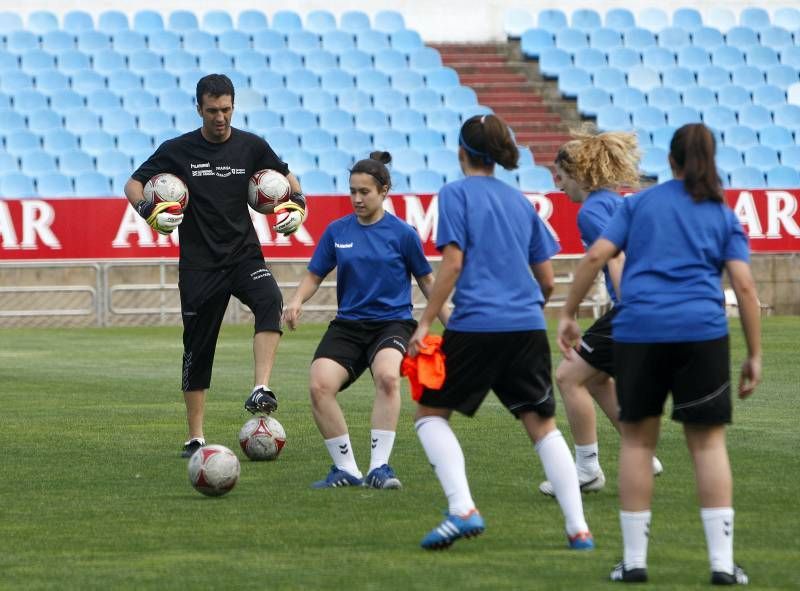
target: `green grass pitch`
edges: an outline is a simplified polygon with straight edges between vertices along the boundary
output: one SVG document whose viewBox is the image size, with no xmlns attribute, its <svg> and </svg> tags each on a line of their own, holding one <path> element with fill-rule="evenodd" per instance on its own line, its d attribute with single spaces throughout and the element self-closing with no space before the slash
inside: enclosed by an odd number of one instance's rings
<svg viewBox="0 0 800 591">
<path fill-rule="evenodd" d="M 599 420 L 601 459 L 609 481 L 604 491 L 584 497 L 586 514 L 597 544 L 596 551 L 581 554 L 567 550 L 562 518 L 556 503 L 535 490 L 544 477 L 538 458 L 520 427 L 491 396 L 474 419 L 454 417 L 453 426 L 464 447 L 473 495 L 488 525 L 479 539 L 458 541 L 448 552 L 430 553 L 417 547 L 422 536 L 440 521 L 446 501 L 412 429 L 413 406 L 403 385 L 403 410 L 392 463 L 405 486 L 400 492 L 359 489 L 309 490 L 309 483 L 324 476 L 331 463 L 311 418 L 307 393 L 307 367 L 324 326 L 311 324 L 283 337 L 271 386 L 279 393 L 281 406 L 276 416 L 287 430 L 288 442 L 278 462 L 242 462 L 241 480 L 227 497 L 206 498 L 191 489 L 179 450 L 185 436 L 184 408 L 179 390 L 181 343 L 179 328 L 0 330 L 0 589 L 265 589 L 269 590 L 398 589 L 605 589 L 609 570 L 621 556 L 616 477 L 618 440 L 607 421 Z M 753 589 L 799 589 L 800 585 L 798 424 L 800 417 L 797 336 L 800 332 L 800 318 L 770 318 L 764 321 L 764 380 L 753 399 L 737 402 L 728 440 L 735 477 L 736 559 L 749 571 Z M 679 426 L 666 419 L 658 454 L 666 470 L 656 483 L 649 559 L 650 589 L 707 589 L 707 557 L 689 460 Z M 241 407 L 252 381 L 251 327 L 225 325 L 220 338 L 206 417 L 206 439 L 238 451 L 237 432 L 248 416 Z M 369 418 L 374 389 L 367 375 L 340 396 L 360 466 L 365 470 L 369 457 Z M 738 322 L 731 329 L 734 375 L 744 351 Z M 571 442 L 559 398 L 559 425 Z"/>
</svg>

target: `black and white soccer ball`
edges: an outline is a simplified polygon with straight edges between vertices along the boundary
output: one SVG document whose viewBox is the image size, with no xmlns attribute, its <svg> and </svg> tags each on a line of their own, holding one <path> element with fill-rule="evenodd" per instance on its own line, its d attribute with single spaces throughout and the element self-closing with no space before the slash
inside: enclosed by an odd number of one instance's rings
<svg viewBox="0 0 800 591">
<path fill-rule="evenodd" d="M 188 464 L 189 482 L 199 492 L 208 496 L 221 496 L 233 489 L 238 480 L 240 473 L 240 464 L 236 455 L 227 447 L 220 445 L 207 445 L 198 449 L 191 457 Z"/>
<path fill-rule="evenodd" d="M 283 427 L 275 418 L 268 416 L 258 416 L 250 419 L 244 424 L 239 433 L 239 439 L 241 447 L 247 457 L 254 461 L 269 461 L 277 459 L 286 442 L 286 435 Z"/>
</svg>

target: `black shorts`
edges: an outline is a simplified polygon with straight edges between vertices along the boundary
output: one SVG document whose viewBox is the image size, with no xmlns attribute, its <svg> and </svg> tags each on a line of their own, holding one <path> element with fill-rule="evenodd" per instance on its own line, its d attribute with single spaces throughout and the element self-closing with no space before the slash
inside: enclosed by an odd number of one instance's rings
<svg viewBox="0 0 800 591">
<path fill-rule="evenodd" d="M 612 320 L 620 308 L 614 306 L 602 316 L 590 327 L 584 333 L 576 352 L 591 366 L 611 376 L 614 376 L 614 362 L 612 328 Z"/>
<path fill-rule="evenodd" d="M 377 352 L 382 349 L 391 348 L 398 350 L 402 355 L 406 353 L 409 339 L 418 324 L 414 320 L 362 321 L 334 319 L 321 340 L 314 355 L 314 359 L 327 358 L 336 362 L 347 370 L 349 379 L 339 390 L 348 388 L 372 363 Z"/>
<path fill-rule="evenodd" d="M 673 404 L 672 419 L 684 423 L 715 425 L 731 423 L 730 364 L 728 336 L 708 341 L 673 343 L 615 343 L 616 388 L 620 407 L 620 421 L 634 422 L 649 417 L 661 415 L 668 392 L 672 392 Z"/>
<path fill-rule="evenodd" d="M 460 332 L 445 330 L 442 348 L 445 358 L 446 379 L 441 390 L 424 389 L 419 402 L 430 407 L 454 409 L 468 416 L 473 416 L 490 390 L 494 391 L 505 407 L 517 417 L 524 412 L 533 411 L 545 418 L 554 416 L 555 410 L 551 372 L 551 360 L 549 344 L 544 330 L 516 332 L 488 333 Z"/>
<path fill-rule="evenodd" d="M 189 391 L 209 388 L 217 339 L 224 315 L 231 295 L 235 296 L 251 309 L 255 317 L 255 333 L 268 331 L 281 333 L 280 321 L 283 303 L 281 292 L 271 272 L 267 267 L 263 258 L 251 258 L 229 267 L 213 270 L 179 269 L 179 288 L 184 329 L 183 336 L 184 348 L 182 378 L 182 391 Z"/>
</svg>

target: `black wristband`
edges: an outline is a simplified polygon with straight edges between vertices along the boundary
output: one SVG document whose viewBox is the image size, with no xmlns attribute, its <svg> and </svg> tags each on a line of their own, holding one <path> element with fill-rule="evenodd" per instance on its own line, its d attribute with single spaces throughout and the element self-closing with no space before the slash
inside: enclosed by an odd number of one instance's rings
<svg viewBox="0 0 800 591">
<path fill-rule="evenodd" d="M 300 206 L 305 210 L 306 208 L 306 199 L 305 195 L 301 192 L 293 192 L 290 198 L 291 201 Z"/>
<path fill-rule="evenodd" d="M 134 205 L 134 208 L 141 217 L 145 220 L 149 218 L 153 211 L 155 204 L 146 200 L 147 199 L 142 199 Z"/>
</svg>

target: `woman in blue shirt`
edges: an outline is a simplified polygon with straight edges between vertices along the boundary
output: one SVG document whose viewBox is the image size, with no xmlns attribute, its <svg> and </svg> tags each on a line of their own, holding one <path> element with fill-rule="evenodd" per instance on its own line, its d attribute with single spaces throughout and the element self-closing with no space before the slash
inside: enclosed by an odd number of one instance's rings
<svg viewBox="0 0 800 591">
<path fill-rule="evenodd" d="M 445 377 L 442 389 L 423 389 L 417 409 L 415 425 L 419 439 L 447 497 L 448 509 L 445 519 L 421 540 L 423 549 L 445 549 L 460 537 L 471 537 L 484 532 L 485 524 L 473 501 L 466 476 L 464 454 L 448 421 L 453 409 L 472 417 L 491 388 L 510 412 L 519 419 L 530 436 L 564 513 L 570 548 L 592 549 L 593 541 L 584 517 L 576 471 L 569 449 L 554 421 L 555 401 L 552 391 L 551 361 L 542 308 L 553 289 L 553 272 L 550 259 L 559 248 L 532 205 L 520 192 L 494 177 L 495 163 L 509 170 L 516 169 L 520 153 L 505 122 L 493 115 L 471 117 L 462 126 L 459 138 L 459 162 L 466 178 L 445 185 L 438 195 L 437 247 L 442 253 L 442 261 L 429 301 L 410 342 L 409 355 L 416 355 L 437 313 L 455 288 L 452 302 L 455 306 L 443 337 L 442 350 L 445 356 Z"/>
<path fill-rule="evenodd" d="M 373 152 L 369 159 L 358 161 L 350 171 L 350 192 L 354 213 L 333 222 L 326 228 L 308 266 L 308 270 L 284 311 L 284 321 L 292 330 L 297 326 L 302 312 L 302 305 L 314 295 L 325 277 L 336 267 L 338 312 L 318 346 L 310 371 L 310 396 L 313 415 L 333 462 L 330 472 L 325 479 L 311 484 L 315 489 L 366 484 L 377 489 L 396 489 L 402 486 L 388 462 L 393 447 L 400 410 L 400 367 L 409 337 L 416 326 L 412 313 L 410 275 L 414 276 L 426 297 L 433 283 L 432 270 L 423 252 L 419 235 L 413 227 L 384 210 L 383 204 L 391 185 L 390 174 L 386 166 L 392 159 L 388 152 Z M 335 396 L 356 380 L 368 367 L 371 371 L 376 389 L 372 418 L 370 469 L 363 481 L 354 456 L 345 419 Z M 448 309 L 441 309 L 439 316 L 443 323 L 447 322 Z"/>
<path fill-rule="evenodd" d="M 613 358 L 612 321 L 619 309 L 617 305 L 620 279 L 625 255 L 621 252 L 604 266 L 605 286 L 614 306 L 585 331 L 576 350 L 578 355 L 563 359 L 556 370 L 556 382 L 563 399 L 575 446 L 575 461 L 582 492 L 597 491 L 605 486 L 605 476 L 600 464 L 593 397 L 618 431 L 618 405 L 614 383 Z M 555 159 L 556 184 L 574 202 L 582 204 L 576 220 L 584 247 L 588 249 L 599 237 L 623 199 L 615 190 L 622 186 L 635 187 L 639 180 L 639 155 L 637 138 L 635 133 L 615 131 L 598 134 L 576 133 L 573 139 L 562 146 Z M 545 495 L 554 496 L 553 487 L 549 481 L 543 481 L 538 488 Z M 659 474 L 664 470 L 658 459 L 654 457 L 653 464 L 654 474 Z"/>
<path fill-rule="evenodd" d="M 711 131 L 702 124 L 688 124 L 677 130 L 671 142 L 669 160 L 675 178 L 624 200 L 605 230 L 580 263 L 559 323 L 559 347 L 568 358 L 581 333 L 573 316 L 597 272 L 622 249 L 627 254 L 621 282 L 621 308 L 613 322 L 615 376 L 620 407 L 621 442 L 619 483 L 624 557 L 611 573 L 611 580 L 629 582 L 647 581 L 647 544 L 650 527 L 653 480 L 651 465 L 659 434 L 660 420 L 667 394 L 671 391 L 673 400 L 672 419 L 683 423 L 686 441 L 693 460 L 711 568 L 712 584 L 747 584 L 747 575 L 733 560 L 732 478 L 725 440 L 725 424 L 731 422 L 728 328 L 720 275 L 726 269 L 739 304 L 748 354 L 741 371 L 739 398 L 750 396 L 761 378 L 760 312 L 755 285 L 750 271 L 748 241 L 736 216 L 726 203 L 714 160 L 715 142 Z"/>
</svg>

